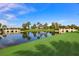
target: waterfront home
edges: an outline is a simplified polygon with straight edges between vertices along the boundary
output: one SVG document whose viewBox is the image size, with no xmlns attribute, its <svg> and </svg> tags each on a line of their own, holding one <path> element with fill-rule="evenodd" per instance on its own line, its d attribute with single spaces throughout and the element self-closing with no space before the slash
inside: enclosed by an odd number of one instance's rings
<svg viewBox="0 0 79 59">
<path fill-rule="evenodd" d="M 73 28 L 59 28 L 59 33 L 61 33 L 72 32 L 77 31 L 77 29 Z"/>
</svg>

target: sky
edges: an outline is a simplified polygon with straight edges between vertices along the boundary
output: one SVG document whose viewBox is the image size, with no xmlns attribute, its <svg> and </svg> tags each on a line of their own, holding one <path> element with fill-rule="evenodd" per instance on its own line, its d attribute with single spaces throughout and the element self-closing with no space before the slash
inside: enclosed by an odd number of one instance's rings
<svg viewBox="0 0 79 59">
<path fill-rule="evenodd" d="M 7 25 L 9 27 L 21 27 L 23 23 L 25 23 L 29 21 L 30 23 L 31 21 L 32 26 L 35 22 L 35 25 L 38 21 L 39 22 L 43 24 L 47 22 L 49 25 L 53 22 L 57 22 L 63 24 L 64 25 L 68 25 L 72 24 L 79 25 L 79 4 L 77 3 L 62 3 L 64 4 L 60 3 L 59 4 L 57 3 L 0 3 L 0 23 Z"/>
</svg>

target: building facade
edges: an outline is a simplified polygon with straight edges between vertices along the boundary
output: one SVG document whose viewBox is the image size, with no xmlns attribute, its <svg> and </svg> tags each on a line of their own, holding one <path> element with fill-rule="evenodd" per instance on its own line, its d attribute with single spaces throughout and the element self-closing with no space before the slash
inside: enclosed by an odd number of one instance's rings
<svg viewBox="0 0 79 59">
<path fill-rule="evenodd" d="M 72 32 L 77 31 L 77 29 L 73 28 L 60 28 L 59 30 L 59 34 L 60 33 Z"/>
</svg>

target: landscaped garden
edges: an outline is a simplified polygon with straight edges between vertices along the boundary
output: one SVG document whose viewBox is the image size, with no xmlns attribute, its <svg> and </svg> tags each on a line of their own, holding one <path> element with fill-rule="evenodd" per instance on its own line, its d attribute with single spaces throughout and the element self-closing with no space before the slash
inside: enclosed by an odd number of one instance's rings
<svg viewBox="0 0 79 59">
<path fill-rule="evenodd" d="M 18 55 L 24 56 L 28 56 L 29 55 L 34 56 L 32 55 L 38 56 L 36 55 L 40 56 L 39 55 L 43 56 L 47 56 L 50 55 L 48 56 L 55 55 L 59 55 L 57 56 L 62 55 L 77 55 L 75 56 L 79 55 L 79 32 L 72 32 L 70 33 L 66 33 L 58 35 L 60 34 L 56 34 L 56 35 L 45 38 L 40 39 L 33 41 L 25 43 L 18 45 L 5 48 L 1 49 L 0 50 L 0 55 L 6 55 L 4 56 L 8 55 L 12 55 L 13 57 L 13 55 L 20 56 Z"/>
</svg>

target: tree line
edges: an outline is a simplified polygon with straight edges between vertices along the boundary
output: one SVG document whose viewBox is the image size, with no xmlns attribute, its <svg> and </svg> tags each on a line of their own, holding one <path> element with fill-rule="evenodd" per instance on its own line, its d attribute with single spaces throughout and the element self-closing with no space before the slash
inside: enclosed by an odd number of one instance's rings
<svg viewBox="0 0 79 59">
<path fill-rule="evenodd" d="M 53 29 L 66 28 L 74 28 L 79 30 L 79 26 L 75 25 L 76 24 L 67 25 L 63 25 L 56 22 L 54 23 L 53 21 L 50 26 L 49 24 L 48 26 L 48 23 L 41 24 L 43 23 L 37 22 L 37 23 L 32 25 L 31 22 L 27 22 L 22 24 L 22 29 L 26 29 L 24 30 L 28 29 L 26 30 L 33 29 Z M 0 28 L 7 28 L 7 25 L 4 25 L 0 23 Z"/>
<path fill-rule="evenodd" d="M 27 23 L 23 23 L 22 26 L 23 29 L 53 29 L 66 28 L 72 28 L 79 29 L 79 26 L 75 25 L 76 24 L 67 25 L 63 25 L 56 22 L 54 23 L 53 21 L 49 27 L 48 23 L 43 24 L 39 22 L 38 22 L 35 24 L 31 25 L 31 22 L 25 22 Z"/>
</svg>

